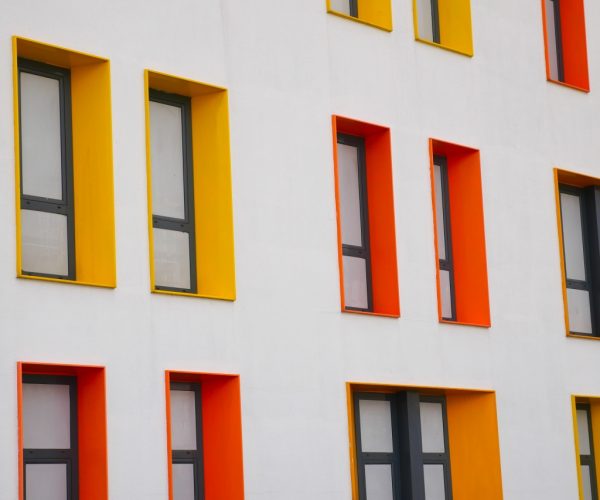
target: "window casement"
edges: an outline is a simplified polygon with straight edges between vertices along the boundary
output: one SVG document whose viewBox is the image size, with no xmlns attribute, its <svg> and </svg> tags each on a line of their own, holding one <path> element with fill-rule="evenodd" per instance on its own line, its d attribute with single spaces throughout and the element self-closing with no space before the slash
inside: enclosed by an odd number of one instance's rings
<svg viewBox="0 0 600 500">
<path fill-rule="evenodd" d="M 419 31 L 419 36 L 425 39 L 437 44 L 441 43 L 440 34 L 439 9 L 438 0 L 418 0 L 418 7 Z"/>
<path fill-rule="evenodd" d="M 354 415 L 357 456 L 359 500 L 370 500 L 374 498 L 389 500 L 418 500 L 424 498 L 428 500 L 452 500 L 452 494 L 446 401 L 445 396 L 424 395 L 416 391 L 404 391 L 393 394 L 362 392 L 354 393 Z"/>
<path fill-rule="evenodd" d="M 331 8 L 340 13 L 345 14 L 349 16 L 357 18 L 358 16 L 358 0 L 331 0 Z"/>
<path fill-rule="evenodd" d="M 327 4 L 327 9 L 329 13 L 350 19 L 387 31 L 392 31 L 391 0 L 326 0 Z"/>
<path fill-rule="evenodd" d="M 600 188 L 593 186 L 582 188 L 563 184 L 559 185 L 561 223 L 562 229 L 563 255 L 565 271 L 566 294 L 568 313 L 569 332 L 576 335 L 599 336 L 598 328 L 600 308 L 598 304 L 600 297 L 598 289 L 600 285 L 600 256 L 598 248 L 599 240 L 597 226 L 599 220 L 598 215 L 600 208 Z"/>
<path fill-rule="evenodd" d="M 576 404 L 576 417 L 578 436 L 579 465 L 581 477 L 581 485 L 583 493 L 583 500 L 598 500 L 596 470 L 596 466 L 594 452 L 594 446 L 592 426 L 592 414 L 591 407 L 589 403 L 580 402 Z"/>
<path fill-rule="evenodd" d="M 20 58 L 18 62 L 19 82 L 20 164 L 21 232 L 21 273 L 29 275 L 75 280 L 75 253 L 71 113 L 70 70 Z"/>
<path fill-rule="evenodd" d="M 446 157 L 439 155 L 434 155 L 434 162 L 435 198 L 437 230 L 437 240 L 439 267 L 440 293 L 442 315 L 442 319 L 452 321 L 456 320 L 454 293 L 454 276 L 452 256 L 451 226 L 447 161 Z"/>
<path fill-rule="evenodd" d="M 584 0 L 542 0 L 542 10 L 544 18 L 544 26 L 546 57 L 547 80 L 554 82 L 561 83 L 580 90 L 589 91 L 589 81 L 587 55 L 587 48 L 585 24 Z"/>
<path fill-rule="evenodd" d="M 344 279 L 345 307 L 350 310 L 367 311 L 372 311 L 371 268 L 366 179 L 366 164 L 364 140 L 359 137 L 338 133 L 337 140 L 338 169 L 340 196 L 340 209 Z"/>
<path fill-rule="evenodd" d="M 152 218 L 153 228 L 155 285 L 156 289 L 196 293 L 196 262 L 192 146 L 191 103 L 188 97 L 165 93 L 150 89 L 150 117 L 152 172 Z"/>
<path fill-rule="evenodd" d="M 23 465 L 24 487 L 24 500 L 37 500 L 41 498 L 51 498 L 55 500 L 77 500 L 79 496 L 78 472 L 77 388 L 76 377 L 37 375 L 23 375 L 22 384 Z"/>
<path fill-rule="evenodd" d="M 172 448 L 172 468 L 173 500 L 204 500 L 203 460 L 201 402 L 201 385 L 197 383 L 179 383 L 171 382 L 170 387 L 171 444 Z"/>
</svg>

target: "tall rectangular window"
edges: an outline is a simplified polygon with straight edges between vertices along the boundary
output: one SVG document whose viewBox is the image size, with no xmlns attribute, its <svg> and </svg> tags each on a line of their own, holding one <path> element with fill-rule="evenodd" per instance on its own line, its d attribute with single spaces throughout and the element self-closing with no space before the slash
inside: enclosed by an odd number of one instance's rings
<svg viewBox="0 0 600 500">
<path fill-rule="evenodd" d="M 598 336 L 598 314 L 600 310 L 597 304 L 600 299 L 600 295 L 598 290 L 599 282 L 600 265 L 598 249 L 598 228 L 600 205 L 600 190 L 596 187 L 581 188 L 562 184 L 559 186 L 564 266 L 565 270 L 566 292 L 570 333 L 582 335 Z"/>
<path fill-rule="evenodd" d="M 561 30 L 560 0 L 544 0 L 546 12 L 546 27 L 548 51 L 548 60 L 550 71 L 550 77 L 554 80 L 564 82 L 564 73 Z"/>
<path fill-rule="evenodd" d="M 78 479 L 78 448 L 76 378 L 63 376 L 23 375 L 22 386 L 23 465 L 24 477 L 24 500 L 77 500 L 79 496 Z"/>
<path fill-rule="evenodd" d="M 424 498 L 428 500 L 452 500 L 452 494 L 445 396 L 427 396 L 414 391 L 404 391 L 394 394 L 354 393 L 354 410 L 359 492 L 359 500 L 400 500 L 406 498 Z"/>
<path fill-rule="evenodd" d="M 326 0 L 328 13 L 340 15 L 347 18 L 349 17 L 356 21 L 364 23 L 374 27 L 388 31 L 392 31 L 392 23 L 391 0 Z"/>
<path fill-rule="evenodd" d="M 152 175 L 152 218 L 153 224 L 155 285 L 157 289 L 196 293 L 196 261 L 192 145 L 191 117 L 190 98 L 158 91 L 150 89 L 150 132 Z"/>
<path fill-rule="evenodd" d="M 364 139 L 358 137 L 338 133 L 337 143 L 338 153 L 338 167 L 340 198 L 340 210 L 344 272 L 344 287 L 346 308 L 365 311 L 372 311 L 371 273 L 366 174 L 366 165 Z"/>
<path fill-rule="evenodd" d="M 75 280 L 75 252 L 71 112 L 70 70 L 20 58 L 18 62 L 19 82 L 20 163 L 21 229 L 21 270 L 23 274 Z"/>
<path fill-rule="evenodd" d="M 576 403 L 576 416 L 579 439 L 579 462 L 581 475 L 583 495 L 583 500 L 598 500 L 595 459 L 594 454 L 591 408 L 589 403 Z"/>
<path fill-rule="evenodd" d="M 436 43 L 440 43 L 439 7 L 438 4 L 438 0 L 418 0 L 418 20 L 419 36 L 424 39 Z"/>
<path fill-rule="evenodd" d="M 202 450 L 201 393 L 201 385 L 197 383 L 177 383 L 171 382 L 170 388 L 171 441 L 172 453 L 173 500 L 204 500 L 204 490 Z"/>
<path fill-rule="evenodd" d="M 331 8 L 336 11 L 353 17 L 358 17 L 358 0 L 331 0 Z"/>
</svg>

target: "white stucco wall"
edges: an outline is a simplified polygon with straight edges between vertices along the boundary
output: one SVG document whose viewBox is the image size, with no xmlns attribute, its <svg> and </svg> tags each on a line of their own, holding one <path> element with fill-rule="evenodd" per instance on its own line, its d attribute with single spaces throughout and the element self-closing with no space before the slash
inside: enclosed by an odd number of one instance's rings
<svg viewBox="0 0 600 500">
<path fill-rule="evenodd" d="M 600 342 L 565 338 L 552 167 L 558 166 L 600 177 L 600 56 L 600 3 L 586 0 L 591 91 L 590 95 L 546 83 L 540 0 L 472 0 L 475 57 L 470 58 L 414 42 L 412 1 L 393 0 L 394 32 L 388 33 L 326 14 L 324 0 L 78 0 L 3 0 L 0 6 L 0 500 L 17 499 L 17 434 L 16 361 L 105 365 L 107 369 L 109 488 L 111 500 L 167 500 L 167 477 L 164 396 L 164 369 L 237 373 L 241 374 L 246 499 L 251 500 L 351 500 L 345 381 L 359 381 L 494 389 L 497 395 L 504 495 L 506 500 L 569 500 L 578 498 L 570 399 L 573 393 L 600 395 Z M 112 75 L 118 288 L 110 290 L 16 279 L 12 67 L 11 38 L 14 34 L 110 58 Z M 149 294 L 143 82 L 145 67 L 229 88 L 238 301 L 234 303 Z M 402 318 L 394 319 L 340 314 L 330 115 L 334 113 L 391 127 L 397 243 Z M 492 328 L 484 329 L 438 324 L 428 150 L 430 136 L 480 149 L 481 155 Z"/>
</svg>

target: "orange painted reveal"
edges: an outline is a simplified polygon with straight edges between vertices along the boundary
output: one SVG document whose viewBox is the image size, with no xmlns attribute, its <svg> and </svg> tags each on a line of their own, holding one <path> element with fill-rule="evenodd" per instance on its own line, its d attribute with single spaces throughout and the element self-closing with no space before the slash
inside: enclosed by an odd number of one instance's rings
<svg viewBox="0 0 600 500">
<path fill-rule="evenodd" d="M 166 371 L 167 410 L 167 433 L 169 474 L 169 498 L 172 499 L 172 479 L 170 429 L 170 382 L 193 382 L 201 384 L 204 464 L 205 500 L 243 500 L 244 496 L 240 383 L 239 376 L 218 374 L 190 373 Z"/>
<path fill-rule="evenodd" d="M 342 133 L 361 137 L 365 139 L 367 188 L 370 240 L 373 307 L 374 314 L 396 317 L 400 315 L 396 245 L 390 132 L 388 128 L 340 117 L 333 116 L 333 139 L 338 231 L 338 251 L 340 271 L 340 285 L 343 309 L 345 312 L 341 227 L 339 204 L 337 152 L 337 134 Z"/>
<path fill-rule="evenodd" d="M 34 363 L 18 363 L 19 447 L 19 498 L 23 500 L 23 478 L 22 461 L 23 455 L 22 432 L 22 374 L 35 374 L 73 376 L 77 379 L 79 462 L 79 500 L 108 500 L 107 439 L 105 387 L 105 371 L 103 367 L 89 366 L 44 364 Z"/>
<path fill-rule="evenodd" d="M 561 23 L 564 69 L 565 83 L 587 90 L 590 88 L 589 82 L 586 37 L 584 5 L 583 0 L 561 0 L 560 4 L 561 14 Z"/>
<path fill-rule="evenodd" d="M 480 155 L 478 150 L 432 139 L 430 143 L 431 161 L 431 184 L 433 204 L 433 214 L 435 222 L 435 191 L 433 161 L 434 155 L 443 155 L 447 158 L 450 218 L 454 273 L 456 319 L 457 323 L 488 327 L 491 323 L 490 317 L 484 223 L 483 203 L 481 183 Z M 437 232 L 434 231 L 438 280 L 438 312 L 441 321 L 441 302 L 439 298 L 439 262 L 437 252 Z"/>
</svg>

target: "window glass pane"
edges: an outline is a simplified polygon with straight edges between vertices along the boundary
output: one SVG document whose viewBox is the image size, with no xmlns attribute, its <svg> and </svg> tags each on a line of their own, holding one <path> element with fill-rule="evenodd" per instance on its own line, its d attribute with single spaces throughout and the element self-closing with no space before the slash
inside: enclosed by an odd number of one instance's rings
<svg viewBox="0 0 600 500">
<path fill-rule="evenodd" d="M 173 464 L 173 500 L 195 500 L 194 491 L 194 464 Z"/>
<path fill-rule="evenodd" d="M 430 41 L 433 41 L 433 28 L 432 17 L 431 0 L 417 0 L 417 10 L 418 22 L 419 38 Z"/>
<path fill-rule="evenodd" d="M 392 474 L 391 464 L 366 464 L 365 468 L 366 500 L 394 500 Z"/>
<path fill-rule="evenodd" d="M 452 319 L 452 296 L 450 282 L 450 272 L 446 270 L 440 270 L 440 291 L 442 306 L 442 317 L 446 319 Z"/>
<path fill-rule="evenodd" d="M 152 206 L 153 214 L 163 216 L 181 219 L 185 218 L 183 159 L 182 112 L 181 107 L 150 101 L 151 131 L 152 196 Z"/>
<path fill-rule="evenodd" d="M 362 246 L 360 196 L 359 185 L 360 187 L 358 157 L 358 148 L 338 143 L 338 156 L 340 199 L 340 205 L 342 229 L 342 240 L 344 244 Z"/>
<path fill-rule="evenodd" d="M 590 466 L 586 465 L 582 465 L 581 468 L 583 495 L 584 500 L 593 500 L 592 491 L 592 486 Z"/>
<path fill-rule="evenodd" d="M 546 20 L 547 41 L 548 47 L 548 52 L 550 71 L 551 79 L 558 80 L 558 68 L 557 45 L 555 23 L 554 4 L 554 0 L 545 0 Z"/>
<path fill-rule="evenodd" d="M 422 443 L 422 451 L 425 453 L 444 453 L 445 449 L 442 405 L 443 404 L 431 402 L 420 402 L 420 412 Z"/>
<path fill-rule="evenodd" d="M 359 402 L 361 446 L 363 452 L 384 452 L 393 453 L 393 448 L 390 401 L 384 400 L 367 400 L 361 399 Z"/>
<path fill-rule="evenodd" d="M 26 500 L 67 500 L 67 465 L 63 463 L 58 464 L 26 464 L 25 469 L 25 476 Z"/>
<path fill-rule="evenodd" d="M 368 308 L 367 278 L 366 263 L 365 259 L 347 256 L 343 256 L 344 282 L 345 303 L 346 307 L 352 307 L 364 309 Z"/>
<path fill-rule="evenodd" d="M 350 0 L 331 0 L 331 9 L 337 12 L 343 13 L 349 15 L 350 15 Z"/>
<path fill-rule="evenodd" d="M 591 334 L 592 332 L 589 291 L 567 288 L 567 296 L 569 319 L 569 327 L 570 331 L 576 333 Z"/>
<path fill-rule="evenodd" d="M 196 429 L 196 415 L 195 392 L 187 390 L 171 390 L 170 395 L 171 419 L 172 450 L 197 450 Z"/>
<path fill-rule="evenodd" d="M 436 224 L 438 248 L 438 257 L 442 260 L 446 260 L 446 248 L 445 231 L 444 208 L 444 202 L 442 184 L 441 167 L 438 165 L 434 165 L 435 194 L 436 212 Z"/>
<path fill-rule="evenodd" d="M 579 451 L 581 455 L 590 455 L 590 440 L 588 422 L 588 411 L 581 409 L 577 409 L 577 423 L 579 438 Z"/>
<path fill-rule="evenodd" d="M 190 249 L 189 234 L 184 232 L 153 228 L 154 240 L 155 280 L 156 285 L 159 286 L 186 289 L 190 289 Z"/>
<path fill-rule="evenodd" d="M 20 115 L 21 137 L 22 171 L 22 186 L 23 194 L 62 200 L 62 163 L 60 109 L 60 92 L 58 80 L 28 73 L 20 72 Z"/>
<path fill-rule="evenodd" d="M 440 464 L 425 464 L 424 467 L 425 495 L 425 500 L 445 500 L 446 498 L 445 494 L 444 473 L 444 466 Z"/>
<path fill-rule="evenodd" d="M 68 276 L 68 240 L 67 219 L 66 215 L 22 209 L 21 213 L 22 261 L 21 265 L 24 272 L 50 274 L 62 276 Z"/>
<path fill-rule="evenodd" d="M 561 193 L 561 205 L 563 236 L 564 251 L 566 263 L 566 270 L 567 278 L 571 279 L 582 280 L 586 280 L 583 241 L 580 202 L 580 197 L 571 194 Z"/>
<path fill-rule="evenodd" d="M 54 384 L 42 384 L 24 383 L 22 387 L 23 397 L 23 446 L 27 449 L 70 449 L 70 398 L 68 385 Z"/>
</svg>

